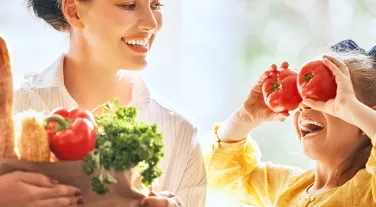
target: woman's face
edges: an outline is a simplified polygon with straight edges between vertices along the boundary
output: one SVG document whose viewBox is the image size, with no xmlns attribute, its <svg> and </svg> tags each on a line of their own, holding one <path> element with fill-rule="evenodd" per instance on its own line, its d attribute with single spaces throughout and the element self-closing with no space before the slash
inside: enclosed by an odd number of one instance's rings
<svg viewBox="0 0 376 207">
<path fill-rule="evenodd" d="M 343 120 L 322 112 L 313 110 L 301 103 L 299 106 L 299 111 L 294 114 L 294 125 L 305 155 L 314 160 L 331 160 L 329 159 L 343 160 L 349 157 L 352 152 L 359 147 L 365 141 L 366 137 L 362 136 L 360 129 L 355 126 L 348 123 Z"/>
<path fill-rule="evenodd" d="M 83 41 L 85 50 L 95 61 L 102 65 L 116 69 L 139 70 L 144 68 L 147 63 L 146 58 L 152 43 L 156 35 L 162 26 L 163 22 L 161 7 L 163 6 L 161 0 L 93 0 L 88 3 L 82 2 L 77 2 L 77 13 L 83 26 L 79 30 L 73 27 L 73 31 L 72 35 L 78 35 L 84 38 L 77 38 Z"/>
</svg>

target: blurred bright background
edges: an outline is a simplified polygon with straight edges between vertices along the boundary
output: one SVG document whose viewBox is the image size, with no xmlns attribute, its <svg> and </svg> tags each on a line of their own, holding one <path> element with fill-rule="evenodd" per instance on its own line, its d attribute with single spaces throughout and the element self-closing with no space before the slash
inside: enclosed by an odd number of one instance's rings
<svg viewBox="0 0 376 207">
<path fill-rule="evenodd" d="M 150 85 L 163 96 L 176 103 L 200 128 L 201 134 L 209 133 L 214 122 L 225 120 L 242 102 L 260 74 L 272 63 L 280 64 L 284 60 L 288 61 L 292 67 L 297 69 L 306 61 L 320 54 L 320 50 L 341 40 L 350 38 L 354 40 L 362 47 L 367 50 L 376 44 L 376 0 L 265 0 L 261 1 L 251 0 L 165 0 L 165 24 L 149 57 L 150 64 L 144 72 Z M 27 9 L 24 0 L 0 0 L 0 35 L 5 37 L 11 50 L 16 82 L 26 72 L 39 71 L 44 69 L 63 52 L 68 48 L 68 39 L 66 35 L 54 31 L 42 21 L 35 18 Z M 252 135 L 259 144 L 263 153 L 263 159 L 276 163 L 296 166 L 305 169 L 311 168 L 314 164 L 302 154 L 290 118 L 283 123 L 270 123 L 262 125 L 253 131 Z M 202 138 L 203 147 L 209 147 L 209 140 Z"/>
</svg>

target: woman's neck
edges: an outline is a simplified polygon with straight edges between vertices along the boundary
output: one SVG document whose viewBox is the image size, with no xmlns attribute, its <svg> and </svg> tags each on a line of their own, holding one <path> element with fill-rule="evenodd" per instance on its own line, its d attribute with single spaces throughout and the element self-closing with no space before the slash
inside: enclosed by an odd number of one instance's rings
<svg viewBox="0 0 376 207">
<path fill-rule="evenodd" d="M 109 68 L 92 60 L 92 59 L 84 54 L 88 53 L 78 52 L 74 52 L 74 50 L 70 50 L 66 55 L 64 59 L 64 82 L 67 89 L 72 98 L 77 102 L 80 107 L 85 108 L 89 110 L 93 109 L 97 106 L 106 102 L 112 101 L 116 98 L 120 98 L 120 103 L 125 105 L 129 103 L 131 99 L 133 85 L 130 82 L 120 78 L 117 75 L 118 70 Z"/>
</svg>

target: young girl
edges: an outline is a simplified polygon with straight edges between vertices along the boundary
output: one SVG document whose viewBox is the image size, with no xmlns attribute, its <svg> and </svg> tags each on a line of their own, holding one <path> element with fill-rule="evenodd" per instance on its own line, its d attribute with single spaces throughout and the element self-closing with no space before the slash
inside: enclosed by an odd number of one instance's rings
<svg viewBox="0 0 376 207">
<path fill-rule="evenodd" d="M 234 113 L 232 117 L 222 127 L 216 126 L 217 143 L 213 145 L 213 150 L 207 157 L 208 179 L 209 187 L 218 190 L 226 189 L 231 195 L 236 195 L 242 202 L 256 206 L 295 206 L 347 207 L 358 206 L 376 206 L 376 153 L 375 149 L 376 133 L 376 100 L 376 48 L 366 54 L 352 40 L 341 42 L 332 48 L 334 52 L 329 56 L 324 56 L 322 61 L 334 74 L 337 85 L 337 94 L 335 98 L 326 102 L 322 102 L 306 99 L 300 104 L 299 109 L 294 116 L 294 125 L 305 155 L 316 161 L 316 168 L 304 172 L 290 167 L 260 162 L 260 154 L 258 146 L 252 139 L 244 139 L 250 131 L 265 121 L 273 121 L 282 120 L 289 114 L 274 114 L 264 103 L 261 92 L 261 86 L 268 73 L 262 75 L 242 107 Z M 289 67 L 286 62 L 281 67 Z M 276 69 L 276 65 L 272 65 L 271 70 Z"/>
<path fill-rule="evenodd" d="M 19 112 L 31 109 L 48 112 L 57 107 L 79 107 L 91 110 L 118 97 L 121 105 L 127 105 L 136 107 L 139 120 L 150 123 L 157 123 L 160 130 L 163 134 L 165 155 L 160 164 L 163 174 L 159 181 L 159 185 L 153 188 L 157 191 L 169 191 L 173 193 L 160 193 L 142 201 L 142 206 L 158 206 L 179 205 L 176 200 L 169 199 L 176 194 L 187 207 L 199 207 L 205 205 L 206 191 L 206 175 L 203 156 L 197 140 L 197 129 L 191 122 L 172 107 L 167 104 L 152 91 L 142 77 L 138 76 L 135 70 L 141 70 L 147 66 L 147 55 L 154 40 L 163 23 L 162 6 L 161 0 L 46 0 L 27 0 L 38 17 L 43 19 L 54 28 L 59 31 L 69 33 L 70 43 L 69 51 L 63 54 L 48 68 L 38 73 L 26 75 L 21 88 L 15 92 L 15 111 Z M 36 193 L 35 197 L 37 201 L 42 196 Z M 124 70 L 133 71 L 125 74 Z M 68 201 L 69 197 L 62 197 Z M 24 200 L 27 204 L 32 202 Z"/>
</svg>

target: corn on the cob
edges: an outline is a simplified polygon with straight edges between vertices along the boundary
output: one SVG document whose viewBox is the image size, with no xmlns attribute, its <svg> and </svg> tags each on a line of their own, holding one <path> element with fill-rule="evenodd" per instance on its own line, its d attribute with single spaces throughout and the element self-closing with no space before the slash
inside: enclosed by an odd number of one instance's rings
<svg viewBox="0 0 376 207">
<path fill-rule="evenodd" d="M 13 108 L 13 83 L 10 59 L 7 47 L 5 42 L 0 36 L 0 156 L 10 157 L 14 157 L 16 156 L 14 148 L 14 131 Z"/>
<path fill-rule="evenodd" d="M 18 151 L 21 158 L 22 159 L 34 162 L 50 162 L 50 151 L 47 134 L 46 130 L 42 124 L 35 116 L 30 116 L 32 117 L 27 117 L 23 118 L 22 123 L 22 130 L 19 138 L 17 142 Z"/>
</svg>

